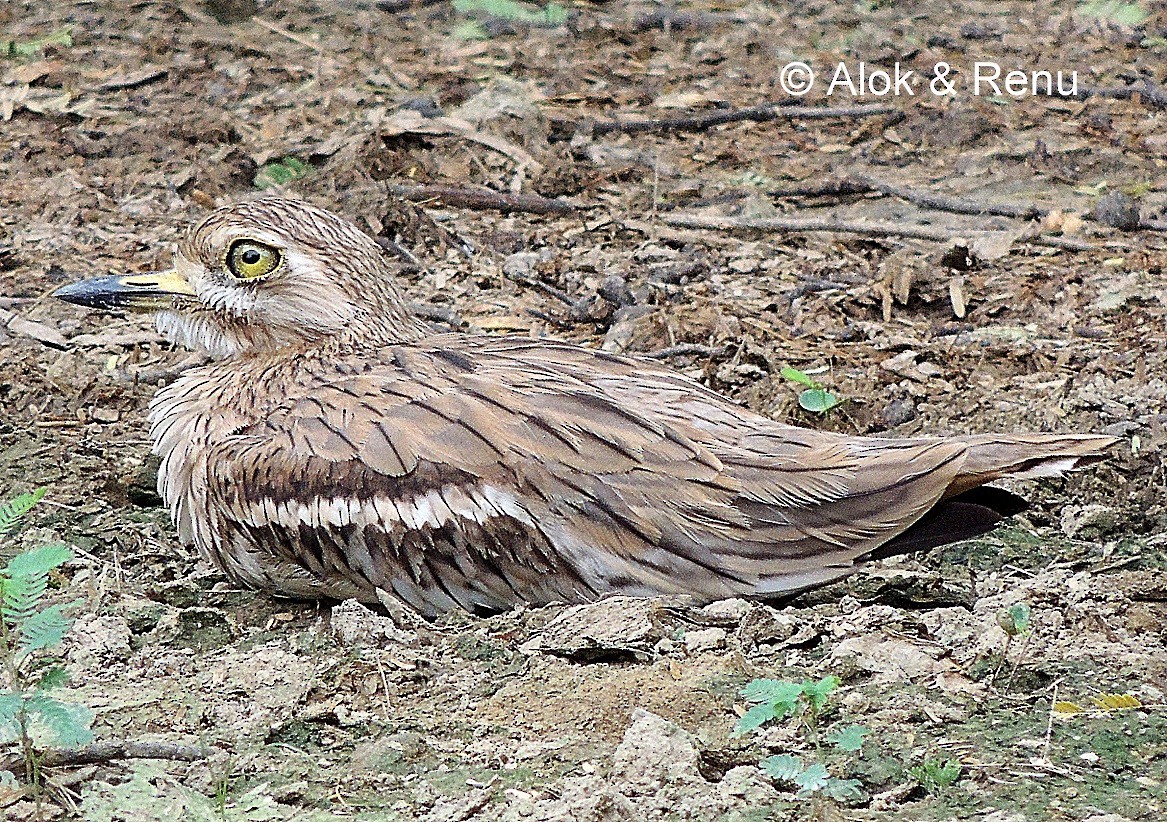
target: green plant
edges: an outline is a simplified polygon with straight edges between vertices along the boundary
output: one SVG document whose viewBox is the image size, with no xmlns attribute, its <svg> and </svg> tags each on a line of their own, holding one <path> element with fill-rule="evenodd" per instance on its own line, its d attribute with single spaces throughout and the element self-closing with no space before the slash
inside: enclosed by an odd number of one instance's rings
<svg viewBox="0 0 1167 822">
<path fill-rule="evenodd" d="M 800 392 L 798 399 L 799 404 L 804 410 L 815 413 L 825 413 L 839 404 L 841 400 L 834 394 L 825 390 L 824 386 L 807 373 L 789 366 L 780 369 L 781 376 L 806 388 Z"/>
<path fill-rule="evenodd" d="M 70 48 L 73 44 L 71 33 L 71 27 L 65 27 L 42 37 L 27 41 L 0 40 L 0 56 L 11 58 L 23 58 L 39 56 L 48 46 L 59 46 L 63 48 Z"/>
<path fill-rule="evenodd" d="M 830 675 L 816 681 L 805 679 L 800 682 L 756 678 L 739 691 L 746 700 L 754 703 L 739 720 L 735 727 L 735 736 L 759 728 L 769 722 L 794 717 L 800 718 L 810 732 L 818 757 L 822 757 L 819 726 L 821 714 L 829 696 L 839 686 L 839 678 Z M 760 764 L 764 772 L 776 780 L 791 783 L 799 788 L 798 795 L 804 797 L 819 793 L 840 801 L 856 799 L 861 796 L 861 783 L 857 780 L 835 778 L 820 761 L 806 765 L 800 757 L 790 754 L 781 754 L 765 758 Z M 860 725 L 840 726 L 825 733 L 825 740 L 842 753 L 860 752 L 868 730 Z"/>
<path fill-rule="evenodd" d="M 1089 0 L 1078 5 L 1078 11 L 1084 15 L 1097 18 L 1103 21 L 1131 27 L 1137 27 L 1144 23 L 1151 14 L 1137 3 L 1128 3 L 1121 0 Z"/>
<path fill-rule="evenodd" d="M 937 794 L 943 789 L 956 783 L 962 773 L 962 767 L 960 763 L 954 760 L 925 760 L 922 764 L 909 768 L 908 772 L 928 793 Z"/>
<path fill-rule="evenodd" d="M 1024 640 L 1016 662 L 1006 683 L 1007 691 L 1024 655 L 1032 631 L 1031 620 L 1031 608 L 1027 603 L 1021 602 L 999 611 L 996 616 L 997 623 L 1006 634 L 1006 641 L 1001 653 L 1001 658 L 991 680 L 995 682 L 1005 664 L 1013 645 L 1014 638 L 1020 636 Z"/>
<path fill-rule="evenodd" d="M 550 2 L 545 7 L 534 9 L 529 5 L 511 0 L 454 0 L 453 6 L 457 12 L 465 14 L 478 13 L 488 17 L 535 26 L 557 26 L 566 22 L 568 17 L 566 8 L 558 3 Z"/>
<path fill-rule="evenodd" d="M 38 751 L 49 745 L 70 746 L 85 744 L 91 740 L 92 712 L 82 705 L 64 702 L 51 695 L 51 691 L 65 683 L 68 677 L 50 651 L 60 644 L 71 622 L 62 612 L 68 605 L 41 606 L 48 588 L 50 572 L 72 558 L 72 553 L 64 545 L 50 544 L 16 555 L 0 574 L 0 661 L 4 680 L 0 689 L 0 746 L 18 744 L 27 782 L 37 786 L 40 780 Z M 0 537 L 11 533 L 20 521 L 45 494 L 45 488 L 18 496 L 0 507 Z"/>
<path fill-rule="evenodd" d="M 816 682 L 808 679 L 798 682 L 768 679 L 756 679 L 747 684 L 740 693 L 747 701 L 755 703 L 739 720 L 735 728 L 735 736 L 762 726 L 768 722 L 798 715 L 805 715 L 807 725 L 817 738 L 818 716 L 829 694 L 837 688 L 840 680 L 834 676 L 827 676 Z"/>
<path fill-rule="evenodd" d="M 264 190 L 283 185 L 300 179 L 308 175 L 309 166 L 294 156 L 286 156 L 279 160 L 268 162 L 258 170 L 254 179 L 254 185 L 259 189 Z"/>
</svg>

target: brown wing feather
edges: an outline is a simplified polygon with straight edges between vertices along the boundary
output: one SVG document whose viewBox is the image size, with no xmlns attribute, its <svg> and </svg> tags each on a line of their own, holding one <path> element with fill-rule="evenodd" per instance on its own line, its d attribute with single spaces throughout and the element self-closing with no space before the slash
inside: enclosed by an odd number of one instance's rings
<svg viewBox="0 0 1167 822">
<path fill-rule="evenodd" d="M 454 603 L 471 608 L 505 607 L 510 601 L 589 598 L 605 591 L 685 592 L 704 597 L 780 592 L 842 575 L 861 557 L 905 531 L 941 499 L 964 464 L 967 448 L 960 442 L 850 438 L 779 425 L 740 408 L 685 378 L 650 364 L 545 342 L 449 336 L 387 350 L 380 362 L 358 372 L 317 363 L 318 381 L 284 385 L 287 399 L 259 422 L 222 440 L 211 450 L 209 490 L 228 519 L 270 534 L 251 533 L 250 551 L 267 544 L 298 576 L 339 578 L 341 594 L 369 597 L 379 587 L 433 613 Z M 282 495 L 303 499 L 355 498 L 355 514 L 281 509 Z M 384 517 L 370 500 L 392 497 L 402 505 Z M 344 538 L 318 536 L 331 514 Z M 428 524 L 408 505 L 433 493 L 425 505 Z M 281 524 L 262 514 L 269 499 Z M 483 500 L 485 487 L 506 498 Z M 455 488 L 465 499 L 445 502 Z"/>
</svg>

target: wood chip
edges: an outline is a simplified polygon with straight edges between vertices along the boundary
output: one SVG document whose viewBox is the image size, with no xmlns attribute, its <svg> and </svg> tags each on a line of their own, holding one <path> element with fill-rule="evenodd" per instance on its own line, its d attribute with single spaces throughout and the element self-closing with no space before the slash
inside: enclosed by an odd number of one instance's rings
<svg viewBox="0 0 1167 822">
<path fill-rule="evenodd" d="M 64 348 L 68 347 L 68 341 L 56 328 L 44 323 L 27 319 L 13 312 L 0 308 L 0 322 L 11 331 L 34 339 L 46 345 L 58 348 Z"/>
<path fill-rule="evenodd" d="M 963 290 L 963 277 L 955 277 L 949 283 L 949 295 L 953 311 L 956 317 L 962 319 L 966 316 L 966 305 Z"/>
</svg>

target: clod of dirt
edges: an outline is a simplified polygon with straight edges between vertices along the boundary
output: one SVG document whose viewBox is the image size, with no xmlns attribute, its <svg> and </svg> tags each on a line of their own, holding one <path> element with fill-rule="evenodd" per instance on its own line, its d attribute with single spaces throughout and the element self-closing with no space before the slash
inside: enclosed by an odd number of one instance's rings
<svg viewBox="0 0 1167 822">
<path fill-rule="evenodd" d="M 646 661 L 651 658 L 653 646 L 667 634 L 661 622 L 664 612 L 663 604 L 673 604 L 666 598 L 643 599 L 631 597 L 612 597 L 599 602 L 571 607 L 558 616 L 533 638 L 519 648 L 524 653 L 547 653 L 585 662 L 627 659 Z"/>
<path fill-rule="evenodd" d="M 417 634 L 399 629 L 391 619 L 377 614 L 356 600 L 350 599 L 335 606 L 331 612 L 330 626 L 339 643 L 346 646 L 398 644 L 408 644 L 417 640 Z"/>
<path fill-rule="evenodd" d="M 711 628 L 686 631 L 684 641 L 686 650 L 690 655 L 726 647 L 726 631 L 722 628 Z"/>
<path fill-rule="evenodd" d="M 658 792 L 666 783 L 704 781 L 698 770 L 699 752 L 690 734 L 672 723 L 652 713 L 639 708 L 634 711 L 632 723 L 614 754 L 612 766 L 612 778 L 626 784 L 625 792 L 631 795 L 648 795 Z"/>
<path fill-rule="evenodd" d="M 229 645 L 239 632 L 232 619 L 223 611 L 217 608 L 203 607 L 193 607 L 166 613 L 159 621 L 153 632 L 152 641 L 202 650 L 207 650 Z"/>
<path fill-rule="evenodd" d="M 71 667 L 84 671 L 127 659 L 131 653 L 130 641 L 131 631 L 127 621 L 119 616 L 101 616 L 94 614 L 85 614 L 76 620 L 64 640 L 65 653 Z"/>
<path fill-rule="evenodd" d="M 1118 526 L 1117 512 L 1111 507 L 1099 504 L 1088 504 L 1080 506 L 1066 506 L 1061 513 L 1060 526 L 1064 534 L 1071 539 L 1090 540 L 1100 539 L 1114 532 Z"/>
</svg>

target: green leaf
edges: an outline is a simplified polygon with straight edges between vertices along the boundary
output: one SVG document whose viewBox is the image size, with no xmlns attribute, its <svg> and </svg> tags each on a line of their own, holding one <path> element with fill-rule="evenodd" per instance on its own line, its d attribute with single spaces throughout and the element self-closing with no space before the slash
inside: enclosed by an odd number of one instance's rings
<svg viewBox="0 0 1167 822">
<path fill-rule="evenodd" d="M 28 711 L 30 715 L 34 741 L 40 746 L 53 745 L 64 747 L 73 747 L 86 744 L 92 741 L 93 735 L 90 729 L 94 716 L 91 710 L 85 706 L 73 703 L 66 703 L 49 696 L 43 692 L 35 692 L 27 698 Z"/>
<path fill-rule="evenodd" d="M 58 45 L 68 49 L 74 44 L 71 35 L 71 27 L 65 27 L 42 37 L 28 41 L 0 41 L 0 54 L 9 57 L 31 57 L 39 55 L 47 46 Z"/>
<path fill-rule="evenodd" d="M 803 767 L 800 757 L 790 754 L 768 756 L 759 765 L 765 773 L 776 780 L 786 782 L 793 782 L 803 773 Z"/>
<path fill-rule="evenodd" d="M 751 707 L 739 720 L 734 729 L 734 735 L 737 736 L 758 728 L 777 717 L 772 703 L 762 703 Z"/>
<path fill-rule="evenodd" d="M 309 173 L 309 166 L 299 159 L 293 156 L 285 156 L 281 160 L 269 162 L 259 169 L 254 179 L 254 185 L 259 189 L 264 190 L 287 184 L 303 178 Z"/>
<path fill-rule="evenodd" d="M 952 785 L 959 779 L 962 768 L 961 764 L 953 759 L 943 762 L 937 761 L 926 761 L 920 765 L 908 769 L 908 773 L 930 793 L 936 793 L 942 788 Z"/>
<path fill-rule="evenodd" d="M 59 666 L 53 666 L 44 671 L 37 682 L 36 687 L 41 690 L 47 690 L 65 685 L 69 680 L 69 675 L 63 667 Z"/>
<path fill-rule="evenodd" d="M 1136 27 L 1144 23 L 1151 14 L 1137 3 L 1125 3 L 1120 0 L 1091 0 L 1080 5 L 1079 10 L 1082 14 L 1104 20 L 1131 27 Z"/>
<path fill-rule="evenodd" d="M 800 407 L 807 411 L 815 413 L 825 413 L 839 404 L 839 400 L 836 395 L 821 388 L 811 388 L 800 393 L 798 400 Z"/>
<path fill-rule="evenodd" d="M 47 574 L 48 572 L 72 559 L 73 555 L 69 548 L 61 544 L 49 544 L 18 554 L 8 564 L 6 574 L 12 578 L 28 577 Z"/>
<path fill-rule="evenodd" d="M 827 698 L 839 685 L 840 681 L 838 677 L 829 675 L 815 683 L 805 679 L 801 685 L 801 691 L 816 711 L 821 710 Z"/>
<path fill-rule="evenodd" d="M 803 693 L 803 684 L 790 681 L 767 679 L 755 679 L 745 685 L 740 691 L 740 695 L 750 702 L 794 702 Z"/>
<path fill-rule="evenodd" d="M 12 531 L 18 523 L 47 493 L 47 488 L 39 488 L 32 492 L 27 492 L 19 495 L 5 504 L 0 504 L 0 536 Z"/>
<path fill-rule="evenodd" d="M 23 694 L 10 691 L 0 692 L 0 727 L 14 720 L 24 702 L 24 696 Z"/>
<path fill-rule="evenodd" d="M 852 725 L 845 728 L 833 731 L 825 738 L 842 751 L 852 752 L 861 750 L 865 738 L 869 731 L 862 725 Z"/>
<path fill-rule="evenodd" d="M 32 615 L 39 604 L 47 587 L 47 575 L 14 577 L 6 579 L 0 578 L 0 615 L 10 624 L 18 624 Z"/>
<path fill-rule="evenodd" d="M 58 645 L 68 630 L 71 622 L 63 613 L 63 609 L 67 605 L 54 605 L 30 615 L 20 623 L 19 630 L 18 653 L 24 654 Z"/>
<path fill-rule="evenodd" d="M 822 793 L 835 800 L 841 802 L 862 799 L 861 781 L 854 779 L 842 779 L 831 777 L 826 782 L 822 789 Z"/>
<path fill-rule="evenodd" d="M 820 763 L 813 763 L 792 780 L 799 788 L 799 796 L 805 796 L 820 790 L 828 784 L 830 777 L 826 768 Z"/>
<path fill-rule="evenodd" d="M 1031 611 L 1030 606 L 1025 602 L 1015 604 L 1008 609 L 1008 612 L 1015 630 L 1015 633 L 1023 635 L 1030 633 L 1031 629 Z"/>
<path fill-rule="evenodd" d="M 788 380 L 810 388 L 821 388 L 821 384 L 816 381 L 804 372 L 789 366 L 785 366 L 780 371 L 781 376 Z"/>
<path fill-rule="evenodd" d="M 453 7 L 460 13 L 479 13 L 503 20 L 539 26 L 556 26 L 565 23 L 568 17 L 566 8 L 559 3 L 550 3 L 545 7 L 536 9 L 514 0 L 454 0 Z"/>
</svg>

